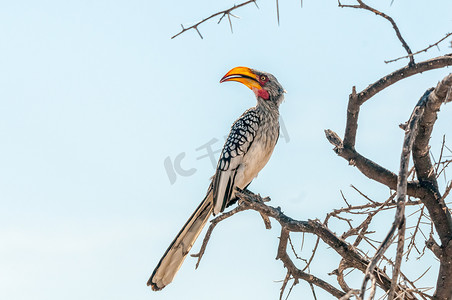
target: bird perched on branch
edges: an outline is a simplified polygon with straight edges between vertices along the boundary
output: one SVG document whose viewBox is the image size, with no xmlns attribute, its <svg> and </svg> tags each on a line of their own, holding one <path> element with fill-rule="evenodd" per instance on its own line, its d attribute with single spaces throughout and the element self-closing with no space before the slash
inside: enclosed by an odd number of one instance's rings
<svg viewBox="0 0 452 300">
<path fill-rule="evenodd" d="M 236 188 L 245 189 L 258 174 L 268 161 L 278 140 L 279 134 L 279 106 L 283 100 L 285 91 L 273 75 L 244 67 L 237 67 L 230 70 L 219 82 L 236 81 L 248 86 L 254 93 L 257 99 L 257 105 L 247 110 L 233 124 L 220 156 L 215 175 L 213 177 L 206 196 L 182 228 L 168 248 L 156 267 L 147 283 L 155 291 L 161 290 L 172 281 L 198 236 L 212 213 L 217 214 L 221 212 L 228 206 L 236 202 Z"/>
</svg>

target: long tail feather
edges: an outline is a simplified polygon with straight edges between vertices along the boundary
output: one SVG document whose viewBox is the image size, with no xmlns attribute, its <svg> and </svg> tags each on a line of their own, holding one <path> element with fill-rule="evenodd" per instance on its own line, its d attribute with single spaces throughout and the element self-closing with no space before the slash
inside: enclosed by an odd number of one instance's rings
<svg viewBox="0 0 452 300">
<path fill-rule="evenodd" d="M 180 268 L 183 262 L 209 218 L 212 212 L 212 193 L 210 189 L 207 195 L 198 207 L 185 224 L 168 248 L 156 267 L 147 283 L 148 286 L 151 286 L 152 290 L 157 291 L 162 289 L 171 282 Z"/>
</svg>

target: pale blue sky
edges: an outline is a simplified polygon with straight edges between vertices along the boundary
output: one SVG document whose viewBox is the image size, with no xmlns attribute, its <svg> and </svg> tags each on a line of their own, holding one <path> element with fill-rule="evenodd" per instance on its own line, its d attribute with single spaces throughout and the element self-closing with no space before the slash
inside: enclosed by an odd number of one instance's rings
<svg viewBox="0 0 452 300">
<path fill-rule="evenodd" d="M 180 28 L 236 3 L 231 1 L 49 1 L 0 1 L 0 298 L 13 300 L 100 299 L 277 299 L 285 270 L 275 258 L 279 227 L 266 231 L 259 216 L 253 212 L 243 213 L 217 226 L 199 270 L 194 270 L 195 259 L 188 258 L 174 282 L 160 293 L 153 293 L 146 286 L 146 281 L 171 240 L 204 196 L 213 169 L 209 159 L 196 159 L 206 152 L 195 150 L 215 137 L 218 141 L 214 148 L 219 148 L 233 121 L 245 110 L 255 104 L 253 94 L 241 84 L 219 84 L 219 80 L 230 68 L 242 65 L 273 73 L 289 93 L 280 109 L 291 140 L 278 143 L 271 160 L 251 186 L 250 190 L 272 196 L 272 205 L 279 206 L 289 215 L 298 219 L 324 218 L 326 213 L 343 205 L 340 195 L 341 188 L 354 204 L 365 202 L 348 186 L 352 183 L 376 200 L 384 200 L 389 191 L 375 183 L 369 183 L 360 173 L 334 154 L 323 133 L 327 127 L 343 134 L 348 96 L 353 84 L 360 90 L 384 75 L 402 66 L 406 61 L 386 65 L 383 60 L 405 55 L 388 22 L 368 12 L 337 8 L 337 1 L 302 1 L 280 1 L 281 25 L 277 27 L 274 1 L 258 1 L 260 10 L 251 5 L 235 12 L 242 18 L 234 21 L 234 34 L 230 34 L 228 22 L 208 22 L 200 27 L 204 41 L 193 31 L 169 40 Z M 413 106 L 425 90 L 449 73 L 450 68 L 426 73 L 395 84 L 364 105 L 360 117 L 357 150 L 392 170 L 397 170 L 403 132 L 397 126 L 408 119 Z M 452 28 L 452 1 L 393 1 L 388 0 L 377 6 L 396 19 L 402 32 L 414 52 L 437 40 Z M 312 273 L 323 278 L 337 266 L 339 256 L 322 244 Z M 186 153 L 181 166 L 197 170 L 191 177 L 179 176 L 172 185 L 164 166 L 165 158 L 173 159 L 182 152 Z M 450 105 L 443 108 L 432 139 L 432 151 L 437 154 L 443 134 L 450 134 Z M 443 44 L 416 58 L 421 59 L 451 52 L 448 45 Z M 306 284 L 302 283 L 294 289 L 293 299 L 311 292 Z M 385 226 L 375 226 L 379 237 L 387 232 Z M 421 268 L 411 268 L 413 278 L 421 274 Z M 435 281 L 434 268 L 425 280 Z M 305 244 L 313 243 L 313 238 L 307 238 Z M 327 297 L 317 290 L 322 300 Z"/>
</svg>

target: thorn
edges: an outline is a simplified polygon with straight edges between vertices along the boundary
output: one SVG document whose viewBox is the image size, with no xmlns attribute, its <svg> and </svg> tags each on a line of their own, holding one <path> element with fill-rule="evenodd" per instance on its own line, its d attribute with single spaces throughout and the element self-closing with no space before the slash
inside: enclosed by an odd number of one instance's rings
<svg viewBox="0 0 452 300">
<path fill-rule="evenodd" d="M 184 26 L 182 25 L 184 24 L 180 24 L 182 28 L 182 30 L 185 30 Z"/>
<path fill-rule="evenodd" d="M 259 8 L 259 7 L 256 1 L 257 0 L 255 0 L 253 1 L 257 8 L 258 10 Z"/>
<path fill-rule="evenodd" d="M 198 33 L 201 39 L 203 39 L 203 37 L 197 27 L 194 27 Z"/>
<path fill-rule="evenodd" d="M 231 32 L 233 35 L 233 29 L 231 20 L 230 15 L 228 12 L 227 17 L 228 15 L 228 19 L 230 26 Z"/>
<path fill-rule="evenodd" d="M 279 10 L 279 2 L 280 1 L 276 0 L 277 12 L 277 17 L 278 27 L 280 25 Z"/>
<path fill-rule="evenodd" d="M 223 15 L 222 15 L 217 23 L 218 24 L 220 24 L 223 18 L 226 16 L 227 12 L 224 12 Z"/>
</svg>

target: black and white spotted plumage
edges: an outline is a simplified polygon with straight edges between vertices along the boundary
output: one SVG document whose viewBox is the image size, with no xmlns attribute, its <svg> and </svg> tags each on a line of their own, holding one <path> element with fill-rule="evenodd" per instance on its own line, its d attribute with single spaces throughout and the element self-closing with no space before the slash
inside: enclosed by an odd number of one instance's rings
<svg viewBox="0 0 452 300">
<path fill-rule="evenodd" d="M 233 125 L 223 148 L 219 161 L 218 165 L 218 169 L 224 171 L 228 170 L 231 160 L 237 156 L 246 153 L 251 144 L 254 140 L 257 130 L 258 130 L 260 121 L 259 116 L 254 108 L 246 111 Z"/>
<path fill-rule="evenodd" d="M 226 141 L 220 156 L 214 180 L 213 189 L 214 214 L 224 210 L 231 198 L 235 186 L 235 178 L 239 167 L 243 157 L 247 152 L 255 139 L 258 129 L 259 129 L 260 119 L 258 111 L 254 108 L 248 110 L 238 119 L 234 123 Z M 223 182 L 227 184 L 222 184 Z"/>
<path fill-rule="evenodd" d="M 148 285 L 155 291 L 161 290 L 172 281 L 212 213 L 217 215 L 236 200 L 235 193 L 237 188 L 243 189 L 247 187 L 269 160 L 279 136 L 279 106 L 283 99 L 284 90 L 273 75 L 242 67 L 238 67 L 231 70 L 222 80 L 227 77 L 231 80 L 242 78 L 243 80 L 235 80 L 243 83 L 253 90 L 257 99 L 257 105 L 243 113 L 241 117 L 234 122 L 220 156 L 216 171 L 213 177 L 206 196 L 179 232 L 164 254 L 148 281 Z"/>
</svg>

